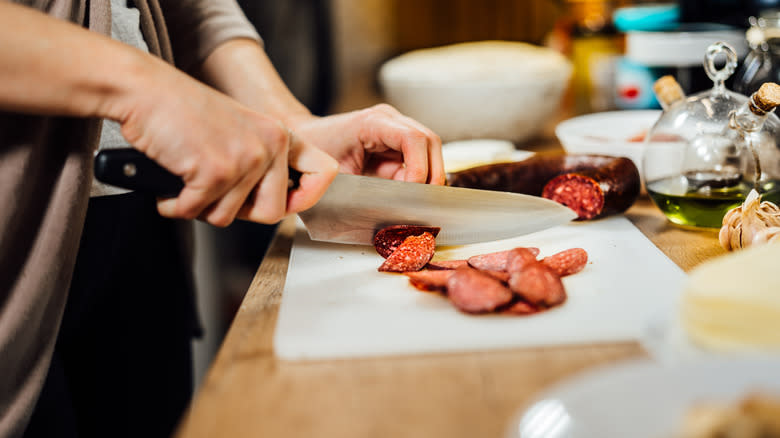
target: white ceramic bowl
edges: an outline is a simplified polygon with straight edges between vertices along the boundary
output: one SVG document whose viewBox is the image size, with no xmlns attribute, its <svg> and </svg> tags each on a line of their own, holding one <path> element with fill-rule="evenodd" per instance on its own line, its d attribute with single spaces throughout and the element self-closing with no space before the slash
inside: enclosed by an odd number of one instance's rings
<svg viewBox="0 0 780 438">
<path fill-rule="evenodd" d="M 510 141 L 490 139 L 473 139 L 456 141 L 443 144 L 442 149 L 445 171 L 448 173 L 455 172 L 469 168 L 492 163 L 514 161 L 520 161 L 532 156 L 534 152 L 515 149 L 514 144 Z"/>
<path fill-rule="evenodd" d="M 626 157 L 632 159 L 641 173 L 641 168 L 645 147 L 644 137 L 661 115 L 661 110 L 627 110 L 595 113 L 569 119 L 557 125 L 555 133 L 567 153 L 601 154 Z"/>
<path fill-rule="evenodd" d="M 400 111 L 426 125 L 440 136 L 444 142 L 466 139 L 486 138 L 520 142 L 536 134 L 558 108 L 572 72 L 572 67 L 566 58 L 553 50 L 519 42 L 484 41 L 458 44 L 409 52 L 386 62 L 380 69 L 379 80 L 386 100 Z"/>
</svg>

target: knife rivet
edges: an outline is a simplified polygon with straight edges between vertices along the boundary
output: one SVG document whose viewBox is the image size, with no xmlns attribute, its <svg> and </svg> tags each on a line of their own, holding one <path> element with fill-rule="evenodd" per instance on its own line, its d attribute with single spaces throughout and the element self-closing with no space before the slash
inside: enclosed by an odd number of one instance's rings
<svg viewBox="0 0 780 438">
<path fill-rule="evenodd" d="M 126 163 L 123 167 L 123 172 L 125 176 L 129 177 L 133 177 L 137 174 L 137 169 L 134 163 Z"/>
</svg>

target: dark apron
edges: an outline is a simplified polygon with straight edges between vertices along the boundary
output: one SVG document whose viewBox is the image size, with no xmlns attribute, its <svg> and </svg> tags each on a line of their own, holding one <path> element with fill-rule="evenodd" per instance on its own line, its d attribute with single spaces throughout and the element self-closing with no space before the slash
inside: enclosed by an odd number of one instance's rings
<svg viewBox="0 0 780 438">
<path fill-rule="evenodd" d="M 199 334 L 191 272 L 191 255 L 185 253 L 180 222 L 162 218 L 157 213 L 154 199 L 137 193 L 91 198 L 65 313 L 48 376 L 25 437 L 81 437 L 104 436 L 165 437 L 170 436 L 191 399 L 193 382 L 191 340 Z"/>
</svg>

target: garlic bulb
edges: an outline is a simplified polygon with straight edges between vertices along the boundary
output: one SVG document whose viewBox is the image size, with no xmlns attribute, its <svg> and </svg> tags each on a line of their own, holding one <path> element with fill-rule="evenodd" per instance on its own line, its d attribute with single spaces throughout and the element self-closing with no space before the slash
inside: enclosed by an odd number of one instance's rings
<svg viewBox="0 0 780 438">
<path fill-rule="evenodd" d="M 743 204 L 727 212 L 723 219 L 719 235 L 719 240 L 722 247 L 728 251 L 747 247 L 754 244 L 759 244 L 776 241 L 780 243 L 780 207 L 769 201 L 761 202 L 757 190 L 751 190 Z"/>
<path fill-rule="evenodd" d="M 766 243 L 771 243 L 780 242 L 780 227 L 774 226 L 765 229 L 759 232 L 755 235 L 751 244 L 754 245 L 758 245 Z"/>
</svg>

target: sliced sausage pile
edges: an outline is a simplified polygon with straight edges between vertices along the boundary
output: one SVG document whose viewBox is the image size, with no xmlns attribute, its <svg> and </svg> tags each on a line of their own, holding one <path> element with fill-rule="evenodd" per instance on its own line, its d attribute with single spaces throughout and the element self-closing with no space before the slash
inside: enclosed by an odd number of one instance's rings
<svg viewBox="0 0 780 438">
<path fill-rule="evenodd" d="M 519 247 L 508 250 L 473 256 L 463 260 L 446 260 L 431 262 L 435 249 L 435 236 L 439 233 L 439 228 L 404 225 L 383 228 L 375 235 L 374 244 L 378 253 L 386 258 L 378 271 L 403 273 L 409 277 L 410 284 L 419 290 L 443 293 L 461 311 L 472 314 L 493 313 L 524 315 L 535 313 L 562 304 L 567 296 L 561 278 L 581 271 L 588 262 L 587 252 L 581 248 L 572 248 L 538 260 L 539 248 Z"/>
</svg>

